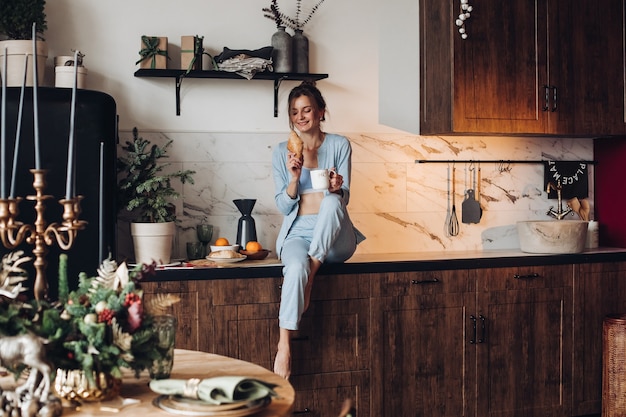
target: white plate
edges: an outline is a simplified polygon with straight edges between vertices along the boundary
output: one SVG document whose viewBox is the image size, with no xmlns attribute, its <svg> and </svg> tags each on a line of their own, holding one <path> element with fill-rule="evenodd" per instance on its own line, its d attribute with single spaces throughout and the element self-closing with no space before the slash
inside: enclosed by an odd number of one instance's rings
<svg viewBox="0 0 626 417">
<path fill-rule="evenodd" d="M 173 262 L 166 264 L 159 264 L 155 267 L 160 268 L 171 267 L 180 265 L 183 262 L 179 261 L 175 261 L 177 262 Z M 127 263 L 128 267 L 133 268 L 137 266 L 137 264 L 135 263 Z"/>
<path fill-rule="evenodd" d="M 206 259 L 220 263 L 234 263 L 242 261 L 248 258 L 244 255 L 241 256 L 243 257 L 233 258 L 223 258 L 211 257 L 207 256 Z"/>
</svg>

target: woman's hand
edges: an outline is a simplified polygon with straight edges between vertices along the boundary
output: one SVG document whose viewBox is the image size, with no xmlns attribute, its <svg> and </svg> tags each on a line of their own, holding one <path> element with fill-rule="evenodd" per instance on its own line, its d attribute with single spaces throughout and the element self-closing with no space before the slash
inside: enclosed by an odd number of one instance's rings
<svg viewBox="0 0 626 417">
<path fill-rule="evenodd" d="M 329 192 L 336 193 L 340 193 L 342 185 L 343 185 L 343 177 L 339 174 L 336 172 L 335 168 L 331 168 L 329 171 L 329 179 L 330 181 Z"/>
<path fill-rule="evenodd" d="M 297 158 L 295 153 L 291 152 L 288 152 L 287 155 L 286 167 L 292 175 L 292 177 L 299 179 L 303 162 L 301 158 Z"/>
</svg>

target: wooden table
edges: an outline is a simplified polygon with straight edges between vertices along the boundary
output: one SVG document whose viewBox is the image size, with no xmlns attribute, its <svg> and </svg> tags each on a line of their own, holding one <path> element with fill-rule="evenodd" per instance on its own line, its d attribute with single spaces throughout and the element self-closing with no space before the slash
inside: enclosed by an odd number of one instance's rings
<svg viewBox="0 0 626 417">
<path fill-rule="evenodd" d="M 195 351 L 176 349 L 175 353 L 174 366 L 171 378 L 176 379 L 205 378 L 229 375 L 245 376 L 278 385 L 275 389 L 279 397 L 273 398 L 270 404 L 254 415 L 256 417 L 278 417 L 289 416 L 292 412 L 295 396 L 295 391 L 289 382 L 263 367 L 244 361 L 224 356 Z M 127 406 L 118 410 L 106 411 L 106 407 L 118 405 L 119 401 L 96 403 L 87 403 L 75 410 L 63 409 L 63 416 L 81 417 L 94 416 L 123 416 L 134 417 L 143 415 L 148 416 L 171 416 L 175 415 L 154 406 L 152 402 L 158 395 L 149 388 L 150 379 L 147 371 L 143 371 L 139 379 L 129 372 L 124 378 L 120 396 L 125 399 L 139 399 L 140 403 Z"/>
</svg>

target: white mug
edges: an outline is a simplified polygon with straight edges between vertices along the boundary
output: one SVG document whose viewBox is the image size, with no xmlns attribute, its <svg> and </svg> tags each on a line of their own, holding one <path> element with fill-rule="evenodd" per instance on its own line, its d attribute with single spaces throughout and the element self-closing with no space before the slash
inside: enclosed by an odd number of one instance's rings
<svg viewBox="0 0 626 417">
<path fill-rule="evenodd" d="M 326 169 L 315 169 L 310 171 L 311 178 L 311 182 L 313 189 L 318 190 L 324 190 L 328 189 L 330 185 L 329 176 L 329 171 Z"/>
</svg>

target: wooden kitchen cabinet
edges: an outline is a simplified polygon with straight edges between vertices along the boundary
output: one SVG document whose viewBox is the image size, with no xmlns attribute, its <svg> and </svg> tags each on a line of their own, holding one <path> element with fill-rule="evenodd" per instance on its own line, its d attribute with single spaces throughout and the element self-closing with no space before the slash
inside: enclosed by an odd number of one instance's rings
<svg viewBox="0 0 626 417">
<path fill-rule="evenodd" d="M 576 0 L 561 8 L 562 12 L 566 11 L 571 24 L 565 28 L 564 36 L 570 49 L 571 61 L 571 75 L 573 104 L 568 110 L 574 124 L 574 133 L 598 136 L 605 135 L 624 135 L 626 131 L 626 106 L 625 69 L 626 57 L 625 32 L 626 2 L 622 0 L 601 0 L 594 2 Z"/>
<path fill-rule="evenodd" d="M 176 348 L 210 352 L 205 341 L 212 338 L 211 334 L 204 327 L 205 320 L 209 316 L 210 292 L 208 286 L 208 282 L 202 281 L 169 281 L 167 282 L 142 282 L 141 286 L 144 291 L 144 298 L 147 303 L 155 294 L 172 294 L 180 297 L 180 301 L 172 306 L 171 314 L 177 317 Z M 202 330 L 200 330 L 200 317 L 202 317 Z"/>
<path fill-rule="evenodd" d="M 565 416 L 571 408 L 571 359 L 572 266 L 482 269 L 391 274 L 377 279 L 372 289 L 372 380 L 381 381 L 380 388 L 372 391 L 372 415 L 403 415 L 403 411 L 412 410 L 416 415 L 437 417 L 458 416 Z"/>
<path fill-rule="evenodd" d="M 470 271 L 470 278 L 476 280 L 477 311 L 479 319 L 478 342 L 476 346 L 476 384 L 477 416 L 483 417 L 494 416 L 502 417 L 525 416 L 571 416 L 572 287 L 573 265 L 568 265 L 510 268 L 476 269 Z"/>
<path fill-rule="evenodd" d="M 466 332 L 468 316 L 475 311 L 475 293 L 466 270 L 452 271 L 414 272 L 386 274 L 375 277 L 372 282 L 372 381 L 376 381 L 371 390 L 373 416 L 400 416 L 404 415 L 454 417 L 471 415 L 475 401 L 475 363 L 473 359 L 475 347 L 469 343 Z"/>
<path fill-rule="evenodd" d="M 602 402 L 603 321 L 606 316 L 612 314 L 626 314 L 626 263 L 598 263 L 577 265 L 574 280 L 574 312 L 573 387 L 573 415 L 577 416 L 601 413 Z"/>
<path fill-rule="evenodd" d="M 462 40 L 454 24 L 459 12 L 459 2 L 443 2 L 436 0 L 420 0 L 420 50 L 421 54 L 420 89 L 420 134 L 460 133 L 521 134 L 544 134 L 593 136 L 623 133 L 625 101 L 624 78 L 624 0 L 600 0 L 596 2 L 581 0 L 544 0 L 530 3 L 523 0 L 509 0 L 504 8 L 499 0 L 485 0 L 473 5 L 474 9 L 465 24 L 469 38 Z"/>
<path fill-rule="evenodd" d="M 297 392 L 295 410 L 306 411 L 309 416 L 325 416 L 335 414 L 346 397 L 352 398 L 360 416 L 369 416 L 369 293 L 368 278 L 357 275 L 321 275 L 316 278 L 311 304 L 308 311 L 303 315 L 300 327 L 292 339 L 292 375 L 289 379 Z M 213 284 L 213 328 L 215 336 L 212 352 L 245 360 L 272 369 L 279 336 L 278 319 L 282 278 L 215 280 Z"/>
</svg>

